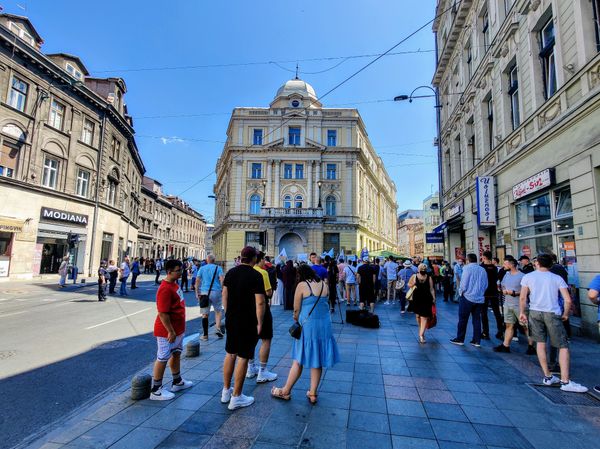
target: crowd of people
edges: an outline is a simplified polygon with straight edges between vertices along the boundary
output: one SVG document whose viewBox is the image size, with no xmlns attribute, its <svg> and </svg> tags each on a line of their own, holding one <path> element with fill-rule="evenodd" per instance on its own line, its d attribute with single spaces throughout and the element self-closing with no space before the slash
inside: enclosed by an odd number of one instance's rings
<svg viewBox="0 0 600 449">
<path fill-rule="evenodd" d="M 251 405 L 255 399 L 243 394 L 244 380 L 254 378 L 260 383 L 277 381 L 278 375 L 268 369 L 273 327 L 272 305 L 292 312 L 293 320 L 302 326 L 301 338 L 293 341 L 291 366 L 284 386 L 272 387 L 271 394 L 275 399 L 290 400 L 293 388 L 305 367 L 311 370 L 311 383 L 306 395 L 311 404 L 315 404 L 322 370 L 337 363 L 340 357 L 331 327 L 331 314 L 342 305 L 375 312 L 376 305 L 384 307 L 398 304 L 399 314 L 414 313 L 417 326 L 419 343 L 426 344 L 425 334 L 435 316 L 435 306 L 437 293 L 446 302 L 458 303 L 457 335 L 450 342 L 461 347 L 465 343 L 468 321 L 472 321 L 473 333 L 470 345 L 479 348 L 482 340 L 491 340 L 488 308 L 492 310 L 496 328 L 495 337 L 501 342 L 492 349 L 500 353 L 511 353 L 511 342 L 517 341 L 520 332 L 528 341 L 526 355 L 537 355 L 545 385 L 558 385 L 566 392 L 586 392 L 587 388 L 569 379 L 569 353 L 571 300 L 567 283 L 568 274 L 553 255 L 542 254 L 532 261 L 525 255 L 518 260 L 507 255 L 501 263 L 490 251 L 483 252 L 480 263 L 473 253 L 452 263 L 418 258 L 341 258 L 337 261 L 328 255 L 311 254 L 306 262 L 271 258 L 251 247 L 245 247 L 227 273 L 211 254 L 205 260 L 143 259 L 125 257 L 120 265 L 104 260 L 100 264 L 98 300 L 105 301 L 107 286 L 110 294 L 115 294 L 117 280 L 120 284 L 119 294 L 126 296 L 128 279 L 132 289 L 136 289 L 136 278 L 142 273 L 156 273 L 155 282 L 159 285 L 156 298 L 158 312 L 154 330 L 158 347 L 153 376 L 151 400 L 173 399 L 175 392 L 191 387 L 192 383 L 181 378 L 179 361 L 185 330 L 185 292 L 193 291 L 198 298 L 202 328 L 200 340 L 209 340 L 209 314 L 214 311 L 216 338 L 226 338 L 221 401 L 233 409 Z M 590 286 L 589 300 L 599 305 L 600 279 L 599 275 Z M 162 389 L 162 379 L 168 361 L 174 379 L 170 391 Z M 164 269 L 165 277 L 159 282 Z"/>
</svg>

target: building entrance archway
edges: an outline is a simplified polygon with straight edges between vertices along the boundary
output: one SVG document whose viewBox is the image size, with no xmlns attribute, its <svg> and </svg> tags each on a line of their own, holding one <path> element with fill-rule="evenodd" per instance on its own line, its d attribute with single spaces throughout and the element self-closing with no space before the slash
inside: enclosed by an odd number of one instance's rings
<svg viewBox="0 0 600 449">
<path fill-rule="evenodd" d="M 303 242 L 301 238 L 298 234 L 294 233 L 287 233 L 283 235 L 279 241 L 279 252 L 285 249 L 288 259 L 295 259 L 298 254 L 303 252 Z"/>
</svg>

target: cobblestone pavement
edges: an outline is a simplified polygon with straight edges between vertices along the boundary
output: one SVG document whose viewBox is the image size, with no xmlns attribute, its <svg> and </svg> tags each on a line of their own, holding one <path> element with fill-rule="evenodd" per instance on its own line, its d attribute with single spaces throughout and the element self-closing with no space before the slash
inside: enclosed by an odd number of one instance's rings
<svg viewBox="0 0 600 449">
<path fill-rule="evenodd" d="M 128 382 L 69 418 L 61 426 L 28 447 L 48 449 L 84 447 L 101 448 L 244 448 L 267 449 L 316 448 L 443 448 L 496 449 L 500 448 L 581 449 L 600 448 L 600 402 L 590 394 L 563 393 L 553 387 L 535 388 L 541 377 L 535 356 L 525 356 L 526 342 L 513 343 L 513 354 L 495 354 L 491 347 L 499 342 L 484 342 L 482 348 L 453 346 L 448 340 L 455 335 L 457 305 L 441 303 L 438 308 L 439 324 L 427 334 L 428 343 L 421 345 L 417 342 L 417 330 L 413 314 L 401 315 L 395 306 L 377 305 L 383 327 L 375 331 L 336 323 L 334 327 L 343 362 L 324 372 L 317 406 L 310 406 L 305 396 L 309 382 L 307 371 L 295 387 L 290 403 L 270 398 L 271 385 L 282 385 L 290 364 L 291 339 L 287 334 L 292 314 L 274 306 L 275 332 L 269 365 L 281 378 L 274 383 L 257 385 L 254 380 L 246 380 L 244 392 L 255 397 L 256 403 L 251 407 L 231 412 L 220 401 L 224 341 L 213 336 L 201 346 L 201 356 L 183 361 L 184 377 L 195 382 L 195 386 L 168 402 L 134 401 L 129 399 Z M 572 378 L 589 386 L 600 382 L 600 345 L 590 340 L 576 337 L 573 341 Z M 586 401 L 587 406 L 555 404 L 547 395 L 557 400 Z"/>
</svg>

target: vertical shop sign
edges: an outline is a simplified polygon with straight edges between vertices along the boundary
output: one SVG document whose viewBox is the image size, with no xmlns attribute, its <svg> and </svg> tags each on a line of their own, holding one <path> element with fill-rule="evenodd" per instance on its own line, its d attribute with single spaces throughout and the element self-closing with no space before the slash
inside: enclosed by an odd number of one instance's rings
<svg viewBox="0 0 600 449">
<path fill-rule="evenodd" d="M 476 177 L 477 208 L 477 217 L 479 226 L 496 226 L 496 214 L 495 193 L 494 178 L 490 176 Z"/>
</svg>

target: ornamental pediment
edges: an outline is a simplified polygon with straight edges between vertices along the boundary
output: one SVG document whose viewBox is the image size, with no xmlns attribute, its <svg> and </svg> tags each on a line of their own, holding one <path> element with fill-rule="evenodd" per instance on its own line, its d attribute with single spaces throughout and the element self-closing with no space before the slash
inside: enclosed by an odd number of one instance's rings
<svg viewBox="0 0 600 449">
<path fill-rule="evenodd" d="M 305 140 L 306 144 L 306 147 L 311 148 L 317 148 L 323 150 L 324 150 L 328 147 L 310 139 L 306 138 Z"/>
</svg>

